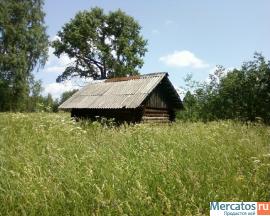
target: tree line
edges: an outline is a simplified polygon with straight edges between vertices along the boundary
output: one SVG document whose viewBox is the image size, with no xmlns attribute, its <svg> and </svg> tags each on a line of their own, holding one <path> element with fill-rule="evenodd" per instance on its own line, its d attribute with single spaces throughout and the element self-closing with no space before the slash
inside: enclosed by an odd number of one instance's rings
<svg viewBox="0 0 270 216">
<path fill-rule="evenodd" d="M 27 101 L 26 102 L 26 110 L 24 111 L 31 112 L 57 112 L 59 111 L 58 106 L 59 106 L 65 101 L 69 98 L 76 92 L 78 91 L 78 89 L 70 90 L 71 91 L 66 91 L 61 94 L 59 98 L 54 99 L 52 95 L 53 94 L 48 93 L 46 96 L 42 95 L 42 89 L 41 85 L 37 85 L 34 90 L 32 94 L 29 96 Z M 39 83 L 41 82 L 36 82 Z"/>
<path fill-rule="evenodd" d="M 191 76 L 189 76 L 185 79 L 188 90 L 183 100 L 185 109 L 178 114 L 179 119 L 193 121 L 205 121 L 233 119 L 248 122 L 258 121 L 270 124 L 270 61 L 259 53 L 255 53 L 253 59 L 247 62 L 244 62 L 239 69 L 236 68 L 227 72 L 224 67 L 218 66 L 215 72 L 209 76 L 209 81 L 200 83 L 193 80 Z"/>
</svg>

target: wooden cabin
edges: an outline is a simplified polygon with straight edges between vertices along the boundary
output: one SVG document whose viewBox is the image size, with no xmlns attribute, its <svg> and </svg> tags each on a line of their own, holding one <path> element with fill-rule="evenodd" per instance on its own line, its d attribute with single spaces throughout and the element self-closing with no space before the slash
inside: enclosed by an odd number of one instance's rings
<svg viewBox="0 0 270 216">
<path fill-rule="evenodd" d="M 138 76 L 114 78 L 95 83 L 91 83 L 87 85 L 62 104 L 58 108 L 71 110 L 71 116 L 78 118 L 89 118 L 94 120 L 98 117 L 112 118 L 119 122 L 130 122 L 134 123 L 139 122 L 170 122 L 175 120 L 176 111 L 183 108 L 182 102 L 178 94 L 168 78 L 168 73 L 154 73 Z"/>
</svg>

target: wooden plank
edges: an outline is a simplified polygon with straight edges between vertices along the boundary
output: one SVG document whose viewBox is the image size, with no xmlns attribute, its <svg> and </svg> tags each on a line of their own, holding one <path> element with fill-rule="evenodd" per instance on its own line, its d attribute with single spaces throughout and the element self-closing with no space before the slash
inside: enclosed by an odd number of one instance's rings
<svg viewBox="0 0 270 216">
<path fill-rule="evenodd" d="M 145 110 L 144 115 L 169 115 L 169 112 L 163 111 L 154 111 L 156 112 L 150 111 L 146 111 Z"/>
<path fill-rule="evenodd" d="M 169 113 L 168 110 L 149 110 L 145 109 L 144 112 L 145 113 L 167 113 L 168 114 Z"/>
<path fill-rule="evenodd" d="M 144 116 L 151 117 L 165 117 L 169 118 L 169 114 L 165 113 L 144 113 Z"/>
<path fill-rule="evenodd" d="M 146 120 L 168 120 L 168 117 L 153 117 L 143 116 L 143 118 L 141 119 Z"/>
</svg>

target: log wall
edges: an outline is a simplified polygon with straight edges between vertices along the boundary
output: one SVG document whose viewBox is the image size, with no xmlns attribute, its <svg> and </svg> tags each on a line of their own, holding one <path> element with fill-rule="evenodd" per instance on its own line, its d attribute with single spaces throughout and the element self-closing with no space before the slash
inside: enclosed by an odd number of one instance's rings
<svg viewBox="0 0 270 216">
<path fill-rule="evenodd" d="M 139 108 L 135 109 L 72 109 L 71 114 L 71 116 L 75 118 L 90 119 L 94 121 L 102 117 L 109 119 L 114 119 L 117 123 L 128 122 L 133 123 L 140 122 L 142 118 L 143 113 L 143 109 L 142 108 Z"/>
<path fill-rule="evenodd" d="M 171 109 L 166 100 L 166 95 L 165 97 L 164 92 L 161 86 L 158 86 L 149 96 L 146 100 L 144 104 L 144 110 L 143 114 L 142 121 L 148 123 L 168 123 L 172 121 L 174 121 L 175 117 L 174 111 Z"/>
<path fill-rule="evenodd" d="M 146 107 L 144 110 L 143 116 L 142 118 L 143 122 L 150 122 L 165 123 L 169 123 L 170 121 L 170 114 L 168 109 L 158 109 L 150 108 Z"/>
</svg>

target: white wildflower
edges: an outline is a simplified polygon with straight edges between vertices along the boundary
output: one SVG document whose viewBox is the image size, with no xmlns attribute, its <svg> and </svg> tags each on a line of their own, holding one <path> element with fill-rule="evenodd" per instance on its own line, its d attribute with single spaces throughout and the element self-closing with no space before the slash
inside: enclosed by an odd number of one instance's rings
<svg viewBox="0 0 270 216">
<path fill-rule="evenodd" d="M 270 157 L 270 153 L 266 154 L 264 154 L 263 157 Z"/>
<path fill-rule="evenodd" d="M 252 162 L 257 163 L 255 164 L 262 162 L 259 160 L 255 160 Z"/>
</svg>

